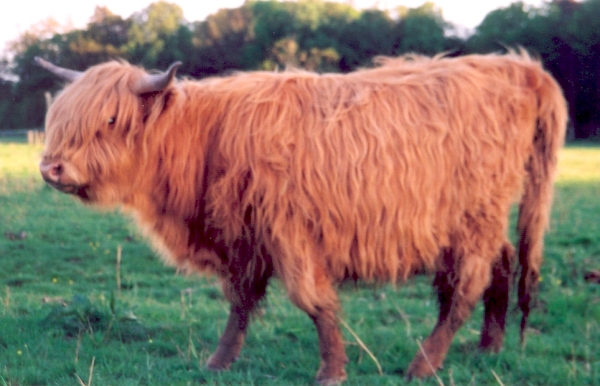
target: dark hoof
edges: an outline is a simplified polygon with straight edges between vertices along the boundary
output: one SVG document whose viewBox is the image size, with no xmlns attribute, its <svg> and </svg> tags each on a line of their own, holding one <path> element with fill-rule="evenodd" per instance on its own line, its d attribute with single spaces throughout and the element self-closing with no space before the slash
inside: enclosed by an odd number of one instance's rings
<svg viewBox="0 0 600 386">
<path fill-rule="evenodd" d="M 332 366 L 326 366 L 321 368 L 318 372 L 316 377 L 316 381 L 318 385 L 327 386 L 341 385 L 347 378 L 346 373 L 343 367 L 337 369 Z"/>
<path fill-rule="evenodd" d="M 233 362 L 238 358 L 234 358 L 233 360 L 228 361 L 224 361 L 219 359 L 214 356 L 216 355 L 212 355 L 208 360 L 206 364 L 206 368 L 211 371 L 221 371 L 228 370 Z"/>
<path fill-rule="evenodd" d="M 316 380 L 318 385 L 325 386 L 333 386 L 340 385 L 346 380 L 346 376 L 345 375 L 342 377 L 326 378 L 322 379 L 318 379 Z"/>
<path fill-rule="evenodd" d="M 479 350 L 483 352 L 492 353 L 499 353 L 503 346 L 503 336 L 497 337 L 490 337 L 484 336 L 481 340 L 479 346 Z"/>
<path fill-rule="evenodd" d="M 436 365 L 431 363 L 425 358 L 419 354 L 412 362 L 409 367 L 407 371 L 406 379 L 409 381 L 415 378 L 422 379 L 430 377 L 434 375 L 436 371 L 443 367 L 440 365 Z"/>
</svg>

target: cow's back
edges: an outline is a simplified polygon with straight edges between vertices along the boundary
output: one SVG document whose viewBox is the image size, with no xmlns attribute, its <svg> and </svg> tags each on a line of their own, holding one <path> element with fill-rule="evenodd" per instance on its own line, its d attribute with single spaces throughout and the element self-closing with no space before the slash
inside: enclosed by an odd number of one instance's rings
<svg viewBox="0 0 600 386">
<path fill-rule="evenodd" d="M 228 84 L 237 85 L 239 91 L 227 95 L 229 107 L 235 113 L 224 119 L 220 134 L 219 151 L 228 162 L 207 193 L 217 227 L 230 228 L 234 237 L 244 227 L 243 208 L 252 208 L 254 232 L 283 244 L 297 254 L 318 252 L 327 262 L 332 274 L 340 279 L 348 276 L 369 279 L 394 280 L 418 270 L 434 268 L 439 252 L 471 217 L 490 210 L 491 222 L 500 221 L 505 228 L 510 205 L 518 195 L 523 180 L 526 151 L 515 151 L 531 145 L 536 113 L 530 109 L 536 91 L 528 83 L 540 66 L 526 59 L 503 57 L 481 62 L 457 59 L 418 59 L 403 63 L 387 62 L 377 69 L 360 71 L 351 75 L 318 75 L 301 72 L 280 74 L 266 73 L 241 74 L 214 86 L 224 95 Z"/>
</svg>

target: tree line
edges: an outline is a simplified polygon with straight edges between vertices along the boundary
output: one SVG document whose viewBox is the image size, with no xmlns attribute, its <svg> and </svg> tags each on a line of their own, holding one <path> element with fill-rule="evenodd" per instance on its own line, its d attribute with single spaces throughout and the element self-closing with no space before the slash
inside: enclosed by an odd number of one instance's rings
<svg viewBox="0 0 600 386">
<path fill-rule="evenodd" d="M 45 108 L 44 91 L 57 92 L 62 86 L 58 80 L 35 66 L 33 58 L 38 55 L 64 67 L 83 70 L 94 64 L 113 59 L 123 59 L 150 69 L 166 69 L 169 64 L 178 60 L 184 62 L 178 74 L 198 78 L 221 74 L 236 70 L 273 70 L 293 66 L 320 72 L 346 72 L 369 65 L 374 56 L 413 53 L 432 55 L 443 52 L 451 56 L 478 53 L 496 52 L 521 46 L 540 58 L 560 83 L 570 106 L 571 136 L 575 138 L 600 137 L 600 16 L 600 0 L 554 0 L 539 7 L 532 7 L 519 2 L 490 12 L 471 35 L 463 37 L 443 18 L 441 10 L 430 2 L 416 8 L 398 7 L 394 12 L 378 10 L 358 10 L 347 4 L 317 0 L 302 0 L 290 2 L 247 0 L 240 8 L 221 10 L 202 21 L 187 22 L 179 5 L 163 1 L 156 2 L 125 19 L 104 7 L 97 7 L 86 28 L 62 31 L 60 25 L 50 20 L 23 34 L 11 44 L 0 62 L 0 129 L 42 127 Z"/>
</svg>

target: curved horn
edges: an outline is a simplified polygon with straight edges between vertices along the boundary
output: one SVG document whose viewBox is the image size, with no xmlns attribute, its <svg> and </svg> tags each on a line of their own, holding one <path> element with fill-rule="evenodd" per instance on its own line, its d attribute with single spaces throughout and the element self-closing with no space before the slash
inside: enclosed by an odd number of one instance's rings
<svg viewBox="0 0 600 386">
<path fill-rule="evenodd" d="M 57 66 L 37 56 L 34 58 L 37 64 L 62 79 L 67 81 L 72 82 L 81 77 L 83 73 L 78 71 L 68 69 Z"/>
<path fill-rule="evenodd" d="M 164 90 L 170 83 L 174 77 L 178 68 L 182 63 L 178 61 L 170 65 L 170 66 L 166 72 L 159 74 L 146 75 L 145 77 L 140 80 L 138 84 L 133 91 L 139 95 L 146 93 L 156 92 Z"/>
</svg>

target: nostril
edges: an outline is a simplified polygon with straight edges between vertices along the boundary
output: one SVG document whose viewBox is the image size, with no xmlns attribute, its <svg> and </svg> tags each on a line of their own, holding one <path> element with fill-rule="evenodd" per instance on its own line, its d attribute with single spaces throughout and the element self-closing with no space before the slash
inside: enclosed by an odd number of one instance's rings
<svg viewBox="0 0 600 386">
<path fill-rule="evenodd" d="M 40 165 L 40 170 L 43 177 L 46 181 L 51 182 L 58 182 L 65 171 L 64 166 L 61 162 L 57 162 L 49 163 L 42 162 Z"/>
<path fill-rule="evenodd" d="M 50 172 L 51 175 L 59 176 L 63 173 L 64 169 L 62 164 L 56 164 L 51 167 Z"/>
</svg>

